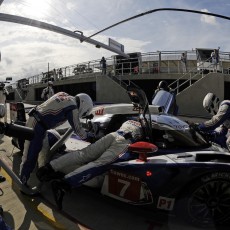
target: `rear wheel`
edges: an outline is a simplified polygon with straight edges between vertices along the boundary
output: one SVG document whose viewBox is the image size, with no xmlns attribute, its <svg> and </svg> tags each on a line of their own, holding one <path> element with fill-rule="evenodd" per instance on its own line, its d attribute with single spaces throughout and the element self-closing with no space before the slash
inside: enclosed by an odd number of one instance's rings
<svg viewBox="0 0 230 230">
<path fill-rule="evenodd" d="M 218 176 L 218 173 L 214 173 L 203 177 L 199 179 L 198 183 L 190 187 L 189 193 L 186 198 L 180 200 L 177 211 L 179 211 L 179 215 L 182 215 L 187 221 L 191 222 L 196 225 L 202 226 L 221 225 L 225 224 L 230 218 L 230 174 L 226 173 L 219 174 L 223 176 L 218 178 L 213 178 L 215 174 Z"/>
</svg>

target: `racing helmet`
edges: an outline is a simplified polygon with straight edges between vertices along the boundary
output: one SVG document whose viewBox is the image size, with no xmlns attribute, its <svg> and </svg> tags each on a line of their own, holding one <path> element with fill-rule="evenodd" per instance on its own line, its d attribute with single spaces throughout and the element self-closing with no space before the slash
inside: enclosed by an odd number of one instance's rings
<svg viewBox="0 0 230 230">
<path fill-rule="evenodd" d="M 78 94 L 75 97 L 78 107 L 79 113 L 79 117 L 81 118 L 85 118 L 85 117 L 90 115 L 92 111 L 93 107 L 93 102 L 91 98 L 88 94 L 82 93 Z"/>
<path fill-rule="evenodd" d="M 167 82 L 163 80 L 164 81 L 160 81 L 158 85 L 158 89 L 161 89 L 168 90 L 168 83 Z"/>
<path fill-rule="evenodd" d="M 1 103 L 0 106 L 0 118 L 3 118 L 5 115 L 6 110 L 5 105 Z"/>
<path fill-rule="evenodd" d="M 48 81 L 48 86 L 53 86 L 53 82 L 52 81 Z"/>
<path fill-rule="evenodd" d="M 213 115 L 217 114 L 219 108 L 220 100 L 216 95 L 212 93 L 208 93 L 204 98 L 203 102 L 203 106 L 209 113 Z"/>
<path fill-rule="evenodd" d="M 143 134 L 141 124 L 140 122 L 132 120 L 127 120 L 129 121 L 124 122 L 120 128 L 119 128 L 118 132 L 122 132 L 124 134 L 122 135 L 131 134 L 132 137 L 135 141 L 142 138 L 143 136 Z"/>
</svg>

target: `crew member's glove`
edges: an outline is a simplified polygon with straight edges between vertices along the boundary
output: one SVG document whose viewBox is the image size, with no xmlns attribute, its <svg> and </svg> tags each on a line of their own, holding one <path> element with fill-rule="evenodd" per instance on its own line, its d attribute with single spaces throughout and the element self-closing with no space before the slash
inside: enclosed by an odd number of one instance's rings
<svg viewBox="0 0 230 230">
<path fill-rule="evenodd" d="M 99 126 L 98 123 L 93 122 L 89 121 L 87 123 L 88 128 L 88 132 L 92 133 L 96 136 L 97 135 L 99 130 Z"/>
<path fill-rule="evenodd" d="M 85 141 L 92 143 L 94 143 L 96 141 L 95 134 L 91 132 L 87 132 L 87 137 Z"/>
<path fill-rule="evenodd" d="M 89 133 L 91 131 L 93 127 L 93 123 L 89 120 L 88 122 L 87 120 L 87 129 Z"/>
<path fill-rule="evenodd" d="M 192 123 L 194 122 L 190 123 L 189 124 L 190 129 L 192 129 L 196 131 L 200 131 L 199 127 L 199 123 Z"/>
<path fill-rule="evenodd" d="M 204 134 L 210 141 L 214 141 L 218 138 L 225 137 L 228 132 L 228 128 L 226 126 L 222 125 L 221 127 L 211 131 L 205 132 L 204 133 Z"/>
<path fill-rule="evenodd" d="M 96 136 L 99 130 L 99 126 L 98 123 L 94 123 L 96 122 L 92 123 L 92 131 L 94 134 Z"/>
<path fill-rule="evenodd" d="M 216 138 L 218 134 L 218 133 L 214 131 L 209 131 L 211 132 L 204 132 L 203 135 L 204 136 L 210 141 L 214 141 Z"/>
</svg>

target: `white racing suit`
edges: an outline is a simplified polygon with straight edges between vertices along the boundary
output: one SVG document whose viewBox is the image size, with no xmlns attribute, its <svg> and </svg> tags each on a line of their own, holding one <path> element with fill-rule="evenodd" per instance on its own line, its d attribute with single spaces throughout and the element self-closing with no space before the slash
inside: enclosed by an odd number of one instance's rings
<svg viewBox="0 0 230 230">
<path fill-rule="evenodd" d="M 59 92 L 46 101 L 40 105 L 36 107 L 35 112 L 34 110 L 35 116 L 30 113 L 29 118 L 26 123 L 26 126 L 34 129 L 34 138 L 30 141 L 25 140 L 22 162 L 20 166 L 20 178 L 23 184 L 26 184 L 29 178 L 31 173 L 34 169 L 37 163 L 38 155 L 42 148 L 43 142 L 46 132 L 46 130 L 53 129 L 60 125 L 66 121 L 68 121 L 72 128 L 75 133 L 82 139 L 87 139 L 87 132 L 83 128 L 80 123 L 78 107 L 76 102 L 75 97 L 69 95 L 63 92 Z"/>
<path fill-rule="evenodd" d="M 63 180 L 73 188 L 77 187 L 95 177 L 102 174 L 108 170 L 109 165 L 117 161 L 126 154 L 129 144 L 141 138 L 142 136 L 141 126 L 139 122 L 135 121 L 126 121 L 117 132 L 114 132 L 109 134 L 83 149 L 74 152 L 70 152 L 50 162 L 50 164 L 54 171 L 66 172 L 66 169 L 74 168 L 72 172 L 67 173 Z"/>
<path fill-rule="evenodd" d="M 57 155 L 57 153 L 52 153 L 49 151 L 52 146 L 61 138 L 61 135 L 54 129 L 50 129 L 52 130 L 47 130 L 46 134 L 45 132 L 45 138 L 44 136 L 41 152 L 40 150 L 37 163 L 39 168 L 43 166 L 51 160 L 54 155 Z M 65 148 L 65 145 L 64 145 L 59 148 Z"/>
<path fill-rule="evenodd" d="M 203 123 L 199 124 L 198 129 L 199 130 L 206 132 L 212 132 L 216 137 L 214 141 L 215 142 L 219 143 L 222 147 L 227 147 L 230 152 L 230 135 L 227 139 L 226 135 L 228 132 L 229 127 L 230 129 L 230 102 L 229 100 L 225 100 L 220 103 L 220 105 L 217 114 L 213 116 L 210 120 L 206 121 Z"/>
</svg>

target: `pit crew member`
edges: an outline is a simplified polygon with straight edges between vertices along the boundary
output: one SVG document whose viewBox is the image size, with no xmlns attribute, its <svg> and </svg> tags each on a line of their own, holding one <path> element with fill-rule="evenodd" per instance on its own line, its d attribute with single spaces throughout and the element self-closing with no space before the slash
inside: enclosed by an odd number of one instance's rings
<svg viewBox="0 0 230 230">
<path fill-rule="evenodd" d="M 115 132 L 110 133 L 105 136 L 94 143 L 88 146 L 81 150 L 76 151 L 67 153 L 59 158 L 53 160 L 49 163 L 42 167 L 38 169 L 37 176 L 40 181 L 48 181 L 53 179 L 52 186 L 53 193 L 58 207 L 62 210 L 62 200 L 65 193 L 73 188 L 79 187 L 83 183 L 84 183 L 97 176 L 102 174 L 108 170 L 108 166 L 121 158 L 125 157 L 129 144 L 134 142 L 142 138 L 142 131 L 140 122 L 132 120 L 127 120 L 129 121 L 124 122 L 120 128 Z M 60 173 L 56 177 L 56 173 L 60 172 L 66 173 L 65 170 L 73 167 L 72 171 L 68 172 L 62 179 L 58 180 L 53 180 L 58 177 L 60 176 Z"/>
<path fill-rule="evenodd" d="M 230 100 L 225 100 L 221 102 L 220 101 L 220 100 L 216 95 L 212 93 L 208 93 L 204 98 L 203 103 L 203 107 L 212 115 L 213 115 L 211 119 L 200 124 L 197 124 L 197 127 L 198 131 L 202 131 L 210 133 L 213 137 L 213 141 L 218 143 L 223 147 L 227 147 L 230 152 L 230 135 L 227 139 L 226 135 L 228 132 L 229 127 L 230 129 Z"/>
<path fill-rule="evenodd" d="M 41 96 L 41 98 L 45 101 L 54 95 L 53 83 L 52 81 L 48 81 L 48 83 L 47 87 L 43 89 Z"/>
<path fill-rule="evenodd" d="M 78 94 L 74 97 L 64 92 L 59 92 L 40 105 L 39 105 L 34 108 L 28 113 L 29 117 L 25 126 L 33 128 L 35 132 L 34 137 L 31 141 L 25 141 L 23 154 L 22 158 L 22 162 L 20 166 L 20 179 L 23 184 L 27 184 L 29 178 L 31 173 L 35 168 L 39 153 L 41 151 L 46 131 L 50 129 L 53 129 L 65 122 L 68 121 L 73 130 L 81 139 L 86 140 L 88 139 L 90 134 L 85 131 L 81 125 L 80 118 L 90 115 L 93 107 L 93 102 L 89 95 L 82 93 Z"/>
</svg>

